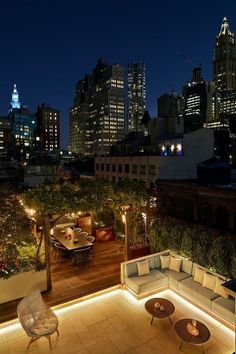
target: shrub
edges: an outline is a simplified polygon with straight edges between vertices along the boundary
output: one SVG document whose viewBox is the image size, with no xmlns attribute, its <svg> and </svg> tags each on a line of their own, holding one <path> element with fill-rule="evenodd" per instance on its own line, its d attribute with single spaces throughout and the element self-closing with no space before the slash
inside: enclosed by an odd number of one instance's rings
<svg viewBox="0 0 236 354">
<path fill-rule="evenodd" d="M 216 237 L 218 238 L 213 239 L 209 253 L 209 262 L 210 268 L 219 273 L 226 276 L 229 272 L 229 266 L 228 262 L 230 258 L 229 257 L 229 251 L 228 244 L 225 239 L 226 238 L 220 237 Z"/>
</svg>

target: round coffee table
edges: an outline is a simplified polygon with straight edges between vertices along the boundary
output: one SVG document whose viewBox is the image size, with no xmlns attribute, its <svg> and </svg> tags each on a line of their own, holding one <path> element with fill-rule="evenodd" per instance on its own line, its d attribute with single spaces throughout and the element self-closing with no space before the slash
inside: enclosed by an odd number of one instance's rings
<svg viewBox="0 0 236 354">
<path fill-rule="evenodd" d="M 184 342 L 189 343 L 195 345 L 201 345 L 203 351 L 205 354 L 205 348 L 204 350 L 203 344 L 207 342 L 209 340 L 210 336 L 210 332 L 208 328 L 202 323 L 200 321 L 196 321 L 196 327 L 199 332 L 200 333 L 196 336 L 191 334 L 187 329 L 187 325 L 188 323 L 192 323 L 192 319 L 182 319 L 176 322 L 174 326 L 175 330 L 181 341 L 179 348 L 180 351 Z"/>
<path fill-rule="evenodd" d="M 168 317 L 171 324 L 172 324 L 172 322 L 170 316 L 174 313 L 175 309 L 174 305 L 168 300 L 163 298 L 154 298 L 149 300 L 145 303 L 145 307 L 148 313 L 150 313 L 152 317 L 151 323 L 152 325 L 154 317 L 161 319 L 167 318 Z M 158 308 L 155 307 L 156 302 L 157 303 L 159 303 L 160 307 Z M 160 308 L 164 307 L 163 308 L 163 309 Z"/>
</svg>

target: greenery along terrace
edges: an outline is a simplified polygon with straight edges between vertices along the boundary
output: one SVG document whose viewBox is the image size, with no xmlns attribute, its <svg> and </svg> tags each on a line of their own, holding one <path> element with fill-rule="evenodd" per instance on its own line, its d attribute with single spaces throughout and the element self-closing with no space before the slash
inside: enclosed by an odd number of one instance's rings
<svg viewBox="0 0 236 354">
<path fill-rule="evenodd" d="M 39 246 L 33 233 L 33 223 L 14 193 L 10 197 L 8 193 L 1 192 L 0 215 L 0 224 L 1 228 L 0 241 L 0 278 L 4 278 L 6 279 L 20 272 L 32 270 L 38 271 L 45 268 L 45 264 L 44 260 L 39 253 Z"/>
<path fill-rule="evenodd" d="M 124 212 L 124 207 L 128 208 L 127 216 L 128 232 L 128 247 L 140 248 L 147 243 L 150 247 L 151 252 L 156 252 L 166 249 L 170 249 L 184 256 L 225 276 L 236 277 L 236 251 L 235 242 L 222 236 L 214 237 L 206 230 L 188 225 L 162 215 L 157 206 L 152 204 L 153 199 L 158 202 L 158 195 L 153 196 L 141 185 L 128 180 L 117 183 L 111 183 L 107 181 L 94 181 L 86 180 L 75 184 L 64 183 L 60 184 L 43 184 L 32 189 L 19 196 L 15 193 L 2 193 L 0 207 L 1 213 L 0 222 L 1 226 L 0 243 L 0 278 L 8 278 L 22 271 L 33 270 L 37 271 L 43 269 L 47 264 L 48 290 L 51 286 L 50 255 L 50 228 L 56 220 L 67 213 L 75 213 L 79 211 L 85 214 L 91 213 L 93 225 L 114 225 L 116 236 L 124 238 L 124 226 L 122 219 Z M 40 240 L 36 239 L 33 233 L 33 221 L 27 213 L 20 200 L 29 208 L 35 210 L 35 217 L 43 226 Z M 45 244 L 45 252 L 40 248 L 43 243 Z M 58 217 L 53 219 L 53 215 Z"/>
</svg>

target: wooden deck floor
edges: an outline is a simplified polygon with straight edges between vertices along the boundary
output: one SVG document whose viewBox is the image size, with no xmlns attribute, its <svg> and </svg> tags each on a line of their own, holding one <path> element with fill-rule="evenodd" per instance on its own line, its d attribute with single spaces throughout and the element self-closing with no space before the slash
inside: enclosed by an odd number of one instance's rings
<svg viewBox="0 0 236 354">
<path fill-rule="evenodd" d="M 57 263 L 55 259 L 52 260 L 52 290 L 43 294 L 45 301 L 51 306 L 52 306 L 81 297 L 87 295 L 91 294 L 97 291 L 102 290 L 120 283 L 120 264 L 124 258 L 124 251 L 123 244 L 117 240 L 104 243 L 96 243 L 94 247 L 94 257 L 90 255 L 88 264 L 82 264 L 72 265 L 71 259 L 64 259 L 61 264 Z M 17 317 L 16 310 L 18 302 L 17 300 L 0 305 L 0 323 L 13 319 Z"/>
</svg>

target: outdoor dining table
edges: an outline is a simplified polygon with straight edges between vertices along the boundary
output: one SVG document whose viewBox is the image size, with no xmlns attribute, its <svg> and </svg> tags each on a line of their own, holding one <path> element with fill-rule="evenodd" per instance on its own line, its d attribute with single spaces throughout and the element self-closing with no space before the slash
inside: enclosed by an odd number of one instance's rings
<svg viewBox="0 0 236 354">
<path fill-rule="evenodd" d="M 73 236 L 72 238 L 66 237 L 65 233 L 62 232 L 62 229 L 58 228 L 54 228 L 53 231 L 53 237 L 60 243 L 69 251 L 71 251 L 88 247 L 92 247 L 93 245 L 93 243 L 83 238 L 78 235 L 76 235 L 76 240 L 73 239 Z"/>
</svg>

